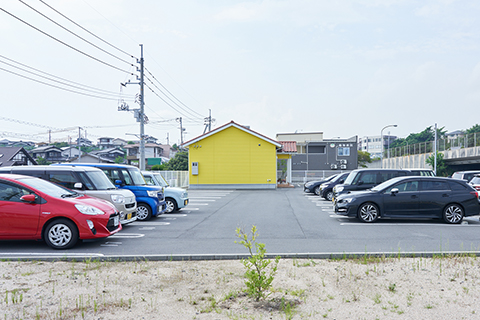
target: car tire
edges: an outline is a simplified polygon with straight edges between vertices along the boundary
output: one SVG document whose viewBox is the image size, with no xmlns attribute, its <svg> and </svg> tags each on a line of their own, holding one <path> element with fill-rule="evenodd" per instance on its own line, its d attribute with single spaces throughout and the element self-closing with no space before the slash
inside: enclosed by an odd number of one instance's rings
<svg viewBox="0 0 480 320">
<path fill-rule="evenodd" d="M 318 196 L 319 194 L 320 196 L 320 186 L 318 186 L 314 188 L 314 194 Z"/>
<path fill-rule="evenodd" d="M 443 218 L 446 223 L 453 224 L 458 224 L 462 222 L 464 215 L 464 211 L 462 207 L 460 205 L 456 204 L 450 204 L 445 207 L 445 208 L 443 212 Z"/>
<path fill-rule="evenodd" d="M 178 206 L 176 202 L 173 198 L 165 198 L 166 206 L 166 212 L 164 213 L 172 213 L 178 210 Z"/>
<path fill-rule="evenodd" d="M 76 226 L 72 221 L 65 219 L 58 219 L 50 222 L 44 230 L 44 240 L 47 244 L 49 246 L 54 249 L 68 249 L 73 247 L 77 242 L 79 237 L 78 230 Z"/>
<path fill-rule="evenodd" d="M 141 221 L 145 221 L 150 220 L 152 216 L 152 212 L 151 207 L 144 203 L 140 203 L 138 204 L 137 205 L 137 220 Z"/>
<path fill-rule="evenodd" d="M 325 194 L 325 199 L 329 201 L 332 201 L 334 194 L 333 195 L 333 190 L 328 190 Z"/>
<path fill-rule="evenodd" d="M 359 207 L 358 212 L 358 219 L 363 222 L 367 223 L 371 223 L 376 221 L 379 217 L 380 216 L 380 212 L 378 206 L 372 203 L 364 203 Z"/>
</svg>

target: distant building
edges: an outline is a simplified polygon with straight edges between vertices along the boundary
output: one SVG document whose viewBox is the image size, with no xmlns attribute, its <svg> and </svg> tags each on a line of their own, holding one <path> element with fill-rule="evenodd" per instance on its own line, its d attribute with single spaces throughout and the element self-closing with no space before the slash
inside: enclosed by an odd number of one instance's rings
<svg viewBox="0 0 480 320">
<path fill-rule="evenodd" d="M 37 159 L 42 158 L 49 162 L 62 162 L 66 161 L 69 157 L 62 155 L 63 150 L 57 147 L 50 145 L 46 145 L 48 146 L 44 146 L 33 149 L 29 151 L 33 158 L 39 160 Z"/>
<path fill-rule="evenodd" d="M 0 147 L 0 166 L 18 166 L 37 165 L 36 161 L 33 158 L 23 147 Z"/>
<path fill-rule="evenodd" d="M 381 158 L 382 144 L 381 140 L 381 135 L 376 136 L 365 136 L 358 139 L 358 150 L 363 151 L 369 153 L 371 158 Z M 389 145 L 395 140 L 397 139 L 397 136 L 389 135 L 383 135 L 383 140 L 384 150 L 387 150 Z"/>
</svg>

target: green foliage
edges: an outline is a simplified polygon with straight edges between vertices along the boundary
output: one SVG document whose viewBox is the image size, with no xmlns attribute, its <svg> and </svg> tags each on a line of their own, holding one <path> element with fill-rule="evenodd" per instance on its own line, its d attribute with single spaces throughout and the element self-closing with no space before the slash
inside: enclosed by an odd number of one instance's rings
<svg viewBox="0 0 480 320">
<path fill-rule="evenodd" d="M 118 156 L 114 161 L 116 162 L 114 163 L 120 164 L 124 163 L 125 160 L 124 157 Z"/>
<path fill-rule="evenodd" d="M 277 161 L 277 167 L 280 168 L 281 168 L 281 175 L 276 182 L 281 183 L 286 181 L 286 179 L 287 165 L 286 167 L 287 162 L 285 159 L 281 159 Z"/>
<path fill-rule="evenodd" d="M 171 159 L 167 162 L 165 166 L 165 170 L 178 171 L 188 171 L 188 152 L 184 151 L 175 154 L 175 157 Z"/>
<path fill-rule="evenodd" d="M 241 240 L 235 243 L 241 244 L 249 250 L 250 256 L 248 259 L 241 259 L 246 269 L 245 276 L 245 283 L 247 287 L 247 294 L 252 298 L 258 301 L 266 298 L 270 295 L 269 291 L 272 285 L 277 269 L 280 258 L 278 255 L 269 269 L 269 266 L 272 261 L 265 258 L 266 251 L 265 244 L 256 242 L 258 235 L 256 226 L 252 226 L 251 231 L 251 240 L 246 233 L 239 228 L 236 229 L 237 237 Z"/>
<path fill-rule="evenodd" d="M 478 124 L 476 124 L 470 128 L 466 130 L 466 134 L 470 134 L 478 132 L 480 132 L 480 125 Z"/>
<path fill-rule="evenodd" d="M 151 168 L 152 171 L 164 171 L 166 166 L 166 164 L 160 164 L 158 165 L 153 165 Z"/>
<path fill-rule="evenodd" d="M 36 160 L 37 164 L 40 165 L 49 165 L 52 163 L 46 160 L 46 159 L 42 157 L 38 157 Z"/>
<path fill-rule="evenodd" d="M 390 143 L 389 148 L 394 149 L 392 148 L 399 147 L 430 141 L 433 141 L 435 136 L 435 130 L 430 126 L 419 133 L 412 133 L 405 138 L 399 138 Z M 443 126 L 442 128 L 437 128 L 437 140 L 445 136 L 446 131 Z"/>
<path fill-rule="evenodd" d="M 371 163 L 372 161 L 372 160 L 369 152 L 358 150 L 358 167 L 365 168 L 367 167 L 366 163 Z"/>
<path fill-rule="evenodd" d="M 128 141 L 127 144 L 132 145 L 136 143 L 132 141 Z"/>
<path fill-rule="evenodd" d="M 444 160 L 444 156 L 443 153 L 438 153 L 437 151 L 437 160 L 436 175 L 439 176 L 448 176 L 450 171 L 447 165 Z M 435 162 L 434 164 L 435 158 L 433 153 L 429 158 L 426 159 L 426 163 L 432 167 L 433 170 Z"/>
<path fill-rule="evenodd" d="M 54 142 L 53 145 L 58 148 L 62 148 L 67 147 L 69 146 L 67 142 Z"/>
</svg>

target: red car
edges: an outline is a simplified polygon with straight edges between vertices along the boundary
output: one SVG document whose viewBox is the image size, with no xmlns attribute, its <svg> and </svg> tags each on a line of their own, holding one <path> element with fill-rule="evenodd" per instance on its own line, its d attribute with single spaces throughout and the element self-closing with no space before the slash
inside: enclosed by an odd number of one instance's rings
<svg viewBox="0 0 480 320">
<path fill-rule="evenodd" d="M 67 249 L 73 247 L 79 239 L 90 239 L 107 237 L 123 229 L 119 222 L 119 214 L 113 205 L 103 200 L 86 196 L 52 183 L 35 177 L 12 174 L 0 174 L 0 240 L 43 240 L 51 247 L 55 249 Z"/>
</svg>

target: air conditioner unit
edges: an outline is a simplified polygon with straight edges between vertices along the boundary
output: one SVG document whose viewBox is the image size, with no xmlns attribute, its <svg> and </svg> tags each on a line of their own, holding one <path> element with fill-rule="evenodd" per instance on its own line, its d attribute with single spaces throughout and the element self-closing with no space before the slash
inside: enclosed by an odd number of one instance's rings
<svg viewBox="0 0 480 320">
<path fill-rule="evenodd" d="M 343 164 L 340 166 L 341 170 L 346 170 L 347 168 L 348 167 L 344 164 Z"/>
<path fill-rule="evenodd" d="M 345 159 L 341 159 L 340 162 L 341 164 L 346 165 L 347 164 L 347 160 Z"/>
<path fill-rule="evenodd" d="M 331 169 L 333 170 L 337 170 L 338 166 L 337 168 L 337 164 L 331 164 Z"/>
</svg>

